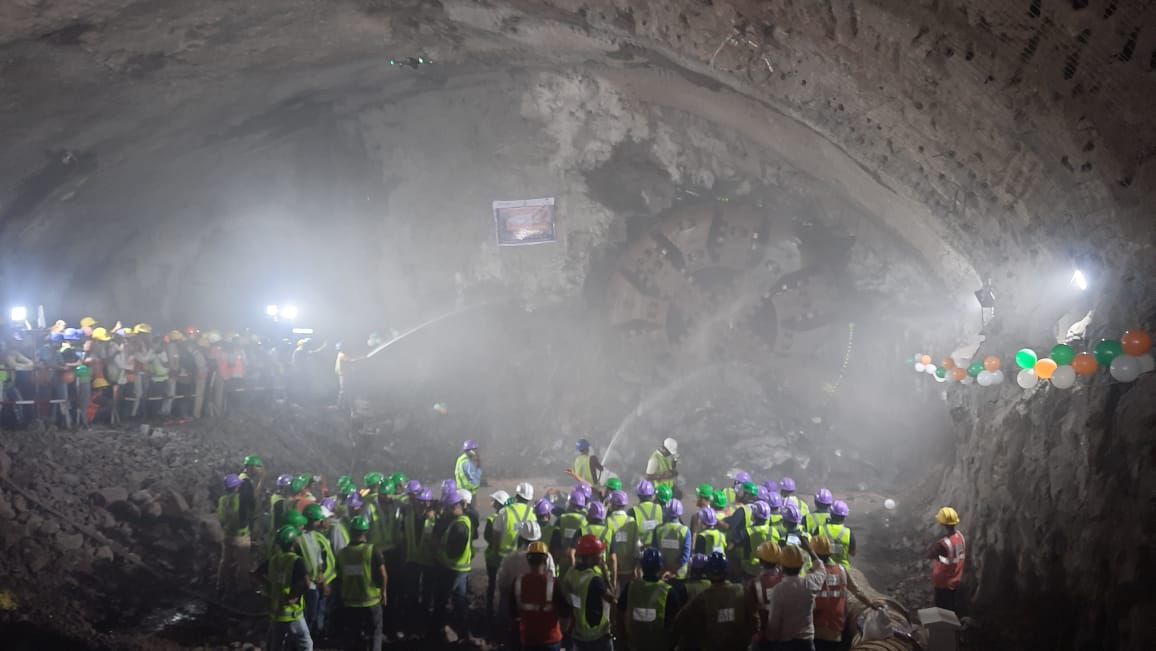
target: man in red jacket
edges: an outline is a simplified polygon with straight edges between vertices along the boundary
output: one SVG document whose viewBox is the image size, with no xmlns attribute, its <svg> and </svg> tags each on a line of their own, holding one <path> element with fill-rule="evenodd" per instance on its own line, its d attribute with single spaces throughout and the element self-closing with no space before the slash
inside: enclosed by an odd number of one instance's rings
<svg viewBox="0 0 1156 651">
<path fill-rule="evenodd" d="M 514 597 L 511 601 L 511 617 L 517 621 L 517 638 L 520 644 L 513 645 L 525 651 L 559 651 L 562 638 L 560 623 L 560 612 L 567 606 L 561 590 L 548 567 L 549 550 L 544 542 L 536 541 L 529 544 L 526 557 L 530 568 L 529 572 L 514 580 Z"/>
<path fill-rule="evenodd" d="M 932 560 L 932 579 L 935 596 L 935 606 L 956 612 L 958 607 L 956 594 L 961 581 L 965 557 L 965 544 L 964 537 L 955 527 L 960 523 L 958 514 L 953 507 L 943 507 L 937 512 L 936 520 L 943 527 L 944 533 L 930 548 L 927 557 Z"/>
</svg>

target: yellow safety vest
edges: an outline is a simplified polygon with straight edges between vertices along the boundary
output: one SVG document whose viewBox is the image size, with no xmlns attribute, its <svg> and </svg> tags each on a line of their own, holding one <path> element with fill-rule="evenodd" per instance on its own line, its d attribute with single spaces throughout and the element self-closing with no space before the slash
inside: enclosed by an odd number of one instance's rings
<svg viewBox="0 0 1156 651">
<path fill-rule="evenodd" d="M 340 595 L 342 605 L 349 607 L 372 607 L 381 602 L 381 590 L 373 582 L 372 563 L 373 546 L 366 542 L 360 541 L 349 545 L 338 554 L 337 559 L 341 578 Z"/>
<path fill-rule="evenodd" d="M 575 459 L 572 470 L 578 478 L 592 486 L 594 485 L 590 461 L 591 459 L 589 454 L 579 454 Z"/>
<path fill-rule="evenodd" d="M 656 474 L 660 475 L 673 469 L 673 456 L 667 456 L 656 450 L 651 454 L 651 459 L 655 460 L 656 470 Z M 670 486 L 673 490 L 674 484 L 674 478 L 657 480 L 654 483 L 656 488 L 663 485 Z"/>
<path fill-rule="evenodd" d="M 299 597 L 293 602 L 289 601 L 292 586 L 293 570 L 296 561 L 301 558 L 297 554 L 278 549 L 270 559 L 268 567 L 268 576 L 270 584 L 270 614 L 274 621 L 281 622 L 291 622 L 295 621 L 303 616 L 304 600 Z"/>
</svg>

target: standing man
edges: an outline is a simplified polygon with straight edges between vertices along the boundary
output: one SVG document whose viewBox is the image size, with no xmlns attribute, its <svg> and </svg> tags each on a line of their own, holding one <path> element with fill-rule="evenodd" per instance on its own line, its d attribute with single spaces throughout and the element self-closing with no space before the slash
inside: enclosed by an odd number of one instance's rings
<svg viewBox="0 0 1156 651">
<path fill-rule="evenodd" d="M 496 578 L 502 558 L 499 552 L 500 541 L 495 535 L 494 523 L 498 515 L 505 507 L 510 498 L 509 494 L 503 490 L 497 490 L 491 494 L 491 506 L 493 511 L 486 519 L 484 527 L 483 538 L 487 543 L 484 556 L 488 580 L 486 595 L 486 612 L 492 627 L 495 614 L 494 606 L 494 600 L 496 589 Z"/>
<path fill-rule="evenodd" d="M 639 502 L 631 511 L 631 515 L 637 524 L 639 541 L 642 547 L 654 546 L 654 531 L 663 520 L 662 507 L 654 501 L 655 497 L 655 488 L 651 482 L 644 479 L 639 482 L 636 488 L 636 492 Z"/>
<path fill-rule="evenodd" d="M 814 573 L 827 576 L 822 589 L 816 597 L 813 616 L 815 631 L 815 651 L 839 651 L 842 647 L 842 636 L 846 623 L 846 605 L 848 592 L 853 595 L 866 608 L 881 607 L 881 604 L 873 604 L 855 583 L 851 576 L 843 566 L 833 560 L 831 556 L 832 542 L 824 536 L 818 535 L 811 539 L 812 549 L 820 561 Z"/>
<path fill-rule="evenodd" d="M 664 564 L 662 554 L 655 547 L 647 547 L 642 552 L 639 563 L 642 573 L 642 577 L 623 586 L 618 598 L 618 615 L 615 619 L 615 628 L 618 637 L 625 641 L 626 649 L 633 651 L 668 651 L 675 647 L 674 625 L 675 616 L 686 601 L 685 591 L 680 584 L 676 586 L 660 579 Z"/>
<path fill-rule="evenodd" d="M 436 554 L 439 567 L 439 580 L 435 585 L 433 620 L 436 632 L 441 633 L 447 623 L 460 641 L 469 639 L 468 620 L 468 578 L 472 561 L 472 522 L 465 512 L 472 496 L 468 490 L 459 488 L 456 493 L 442 496 L 443 514 L 434 529 L 434 535 L 438 545 Z M 454 612 L 451 620 L 446 618 L 446 604 L 451 599 Z"/>
<path fill-rule="evenodd" d="M 689 601 L 675 619 L 675 628 L 681 640 L 701 640 L 704 649 L 748 649 L 755 626 L 755 614 L 749 608 L 742 585 L 727 580 L 728 570 L 726 556 L 720 552 L 712 552 L 707 556 L 705 574 L 711 585 Z"/>
<path fill-rule="evenodd" d="M 589 441 L 582 437 L 576 443 L 577 456 L 571 468 L 566 469 L 567 474 L 576 480 L 593 486 L 598 485 L 603 469 L 600 459 L 595 455 L 593 455 Z"/>
<path fill-rule="evenodd" d="M 655 485 L 667 485 L 674 489 L 676 480 L 678 476 L 677 468 L 678 456 L 677 451 L 678 445 L 675 439 L 669 437 L 663 440 L 663 445 L 653 452 L 648 461 L 644 477 Z"/>
<path fill-rule="evenodd" d="M 270 596 L 270 613 L 271 623 L 266 648 L 270 651 L 280 651 L 286 647 L 297 651 L 313 651 L 313 642 L 304 617 L 303 595 L 307 584 L 307 571 L 303 559 L 295 551 L 294 544 L 300 534 L 294 527 L 286 525 L 279 530 L 275 537 L 276 546 L 272 557 L 255 571 L 255 575 L 260 582 L 265 585 Z"/>
<path fill-rule="evenodd" d="M 681 523 L 684 508 L 680 500 L 672 499 L 667 504 L 665 510 L 665 522 L 656 529 L 654 534 L 655 544 L 661 554 L 663 561 L 664 578 L 685 578 L 687 565 L 691 556 L 692 546 L 692 539 L 689 527 Z"/>
<path fill-rule="evenodd" d="M 235 474 L 229 474 L 224 477 L 225 494 L 219 498 L 217 506 L 217 516 L 224 535 L 216 585 L 217 595 L 228 596 L 243 590 L 249 569 L 251 543 L 249 523 L 243 517 L 240 490 L 243 481 Z"/>
<path fill-rule="evenodd" d="M 626 512 L 628 498 L 625 492 L 618 490 L 612 492 L 610 500 L 611 513 L 606 517 L 606 522 L 611 531 L 611 570 L 615 573 L 609 577 L 614 582 L 613 589 L 619 589 L 634 578 L 638 557 L 640 552 L 639 539 L 640 532 L 639 523 L 628 516 Z"/>
<path fill-rule="evenodd" d="M 546 544 L 540 541 L 531 543 L 527 551 L 528 571 L 517 578 L 512 589 L 514 597 L 511 601 L 510 617 L 517 622 L 517 632 L 512 636 L 516 649 L 518 644 L 526 651 L 558 651 L 562 640 L 560 614 L 566 607 L 562 592 L 547 564 L 550 557 Z"/>
<path fill-rule="evenodd" d="M 769 540 L 760 545 L 756 551 L 760 569 L 758 576 L 747 582 L 746 593 L 748 606 L 757 612 L 756 632 L 752 644 L 752 651 L 775 651 L 775 639 L 768 637 L 769 607 L 772 590 L 782 581 L 783 574 L 779 566 L 781 559 L 781 549 L 778 543 Z"/>
<path fill-rule="evenodd" d="M 462 452 L 456 460 L 454 472 L 454 477 L 458 488 L 465 489 L 474 495 L 481 486 L 482 478 L 482 468 L 477 441 L 470 439 L 463 443 Z"/>
<path fill-rule="evenodd" d="M 828 575 L 823 571 L 809 573 L 803 576 L 804 554 L 803 548 L 794 544 L 788 544 L 781 547 L 781 564 L 784 576 L 771 592 L 767 608 L 769 612 L 765 634 L 766 638 L 775 642 L 775 651 L 814 651 L 814 614 L 815 600 L 825 586 Z M 811 553 L 814 566 L 821 562 Z M 807 547 L 805 540 L 802 546 Z"/>
<path fill-rule="evenodd" d="M 307 576 L 307 590 L 305 594 L 305 619 L 310 631 L 311 635 L 319 637 L 325 623 L 325 614 L 332 583 L 336 577 L 336 565 L 331 546 L 322 526 L 326 517 L 320 503 L 307 506 L 304 512 L 307 522 L 305 530 L 298 538 L 298 550 L 306 564 Z"/>
<path fill-rule="evenodd" d="M 613 651 L 609 613 L 616 599 L 606 578 L 609 572 L 602 563 L 605 547 L 601 541 L 593 535 L 582 535 L 577 544 L 575 565 L 561 580 L 565 596 L 573 611 L 572 651 Z"/>
<path fill-rule="evenodd" d="M 845 520 L 849 513 L 849 506 L 843 500 L 836 500 L 831 508 L 828 521 L 816 530 L 818 534 L 824 535 L 831 541 L 832 547 L 831 558 L 845 567 L 850 569 L 850 558 L 856 554 L 856 544 L 853 531 L 845 524 Z"/>
<path fill-rule="evenodd" d="M 932 560 L 932 578 L 935 597 L 935 606 L 956 612 L 958 607 L 957 590 L 961 582 L 965 558 L 965 545 L 964 536 L 955 528 L 959 523 L 959 515 L 953 507 L 943 507 L 937 512 L 936 520 L 942 527 L 943 536 L 930 546 L 927 557 Z"/>
<path fill-rule="evenodd" d="M 823 525 L 827 522 L 830 516 L 830 511 L 834 501 L 832 492 L 826 488 L 820 488 L 816 493 L 814 497 L 814 510 L 810 513 L 805 515 L 803 524 L 806 531 L 813 534 Z"/>
<path fill-rule="evenodd" d="M 388 577 L 382 557 L 368 541 L 369 523 L 364 516 L 355 516 L 350 523 L 351 542 L 337 556 L 339 595 L 341 608 L 338 614 L 338 626 L 342 630 L 347 648 L 368 648 L 372 651 L 381 651 L 383 638 L 382 627 L 382 607 L 387 605 L 386 588 Z"/>
</svg>

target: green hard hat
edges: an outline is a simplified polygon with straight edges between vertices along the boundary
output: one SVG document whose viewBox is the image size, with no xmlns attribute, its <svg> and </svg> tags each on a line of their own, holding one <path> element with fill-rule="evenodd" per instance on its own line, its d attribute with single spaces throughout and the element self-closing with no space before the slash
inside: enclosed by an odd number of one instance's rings
<svg viewBox="0 0 1156 651">
<path fill-rule="evenodd" d="M 409 478 L 405 473 L 401 472 L 395 472 L 390 475 L 389 479 L 397 486 L 404 486 L 408 482 Z"/>
<path fill-rule="evenodd" d="M 363 516 L 358 515 L 353 518 L 350 523 L 350 530 L 357 532 L 367 532 L 369 529 L 369 521 Z"/>
<path fill-rule="evenodd" d="M 324 519 L 320 504 L 313 503 L 306 506 L 303 513 L 307 521 L 320 521 Z"/>
<path fill-rule="evenodd" d="M 353 478 L 349 475 L 344 475 L 337 478 L 336 483 L 338 487 L 349 485 L 353 485 Z"/>
<path fill-rule="evenodd" d="M 606 482 L 606 487 L 612 490 L 622 490 L 622 483 L 620 479 L 616 477 L 610 477 Z"/>
<path fill-rule="evenodd" d="M 308 479 L 304 476 L 298 476 L 291 481 L 290 486 L 291 492 L 295 494 L 300 492 L 305 489 L 308 484 Z"/>
<path fill-rule="evenodd" d="M 749 481 L 742 483 L 741 488 L 742 492 L 751 495 L 758 495 L 758 486 L 753 482 Z"/>
<path fill-rule="evenodd" d="M 281 545 L 287 545 L 293 542 L 299 535 L 299 531 L 292 525 L 286 524 L 279 528 L 276 534 L 276 542 Z"/>
<path fill-rule="evenodd" d="M 364 486 L 367 488 L 376 488 L 383 480 L 383 475 L 379 472 L 369 472 L 364 475 L 363 480 Z"/>
<path fill-rule="evenodd" d="M 506 506 L 510 506 L 514 504 L 515 502 L 515 498 L 511 496 L 512 497 L 508 497 L 505 503 Z"/>
<path fill-rule="evenodd" d="M 697 496 L 709 500 L 714 497 L 714 488 L 708 483 L 703 483 L 698 485 L 696 492 Z"/>
<path fill-rule="evenodd" d="M 717 509 L 721 509 L 727 507 L 727 497 L 725 492 L 721 491 L 715 491 L 712 498 L 712 505 Z"/>
<path fill-rule="evenodd" d="M 391 495 L 396 492 L 397 486 L 391 479 L 387 478 L 381 484 L 380 492 L 385 495 Z"/>
<path fill-rule="evenodd" d="M 307 523 L 307 519 L 302 513 L 294 509 L 291 509 L 285 513 L 283 520 L 283 524 L 297 528 L 304 527 Z"/>
<path fill-rule="evenodd" d="M 673 490 L 669 485 L 663 484 L 657 488 L 656 493 L 659 502 L 664 504 L 673 498 Z"/>
<path fill-rule="evenodd" d="M 256 455 L 247 455 L 243 461 L 243 465 L 246 466 L 263 467 L 262 461 L 260 457 Z"/>
</svg>

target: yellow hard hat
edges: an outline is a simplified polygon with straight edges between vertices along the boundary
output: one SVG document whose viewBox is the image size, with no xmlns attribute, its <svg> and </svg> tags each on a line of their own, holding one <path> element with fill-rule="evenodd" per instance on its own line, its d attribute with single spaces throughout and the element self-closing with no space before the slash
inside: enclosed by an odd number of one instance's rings
<svg viewBox="0 0 1156 651">
<path fill-rule="evenodd" d="M 80 320 L 80 328 L 86 328 L 93 327 L 97 325 L 98 321 L 91 317 L 85 317 Z"/>
<path fill-rule="evenodd" d="M 756 551 L 756 554 L 759 560 L 769 563 L 779 563 L 781 559 L 782 551 L 778 543 L 771 541 L 766 541 L 759 545 Z"/>
<path fill-rule="evenodd" d="M 296 341 L 296 347 L 300 348 L 305 346 L 305 345 L 311 340 L 307 338 L 303 338 Z"/>
<path fill-rule="evenodd" d="M 546 543 L 539 541 L 534 541 L 528 547 L 527 552 L 530 554 L 540 554 L 545 555 L 549 553 Z"/>
<path fill-rule="evenodd" d="M 210 343 L 207 334 L 201 334 L 196 341 L 197 345 L 201 347 L 208 347 Z"/>
<path fill-rule="evenodd" d="M 832 548 L 830 539 L 823 535 L 821 535 L 812 537 L 810 544 L 816 555 L 830 555 L 832 552 Z"/>
<path fill-rule="evenodd" d="M 791 544 L 782 547 L 780 564 L 785 568 L 801 568 L 804 563 L 804 558 L 802 550 L 798 546 Z"/>
<path fill-rule="evenodd" d="M 960 522 L 958 514 L 954 508 L 950 507 L 941 507 L 936 515 L 936 521 L 943 525 L 956 525 Z"/>
<path fill-rule="evenodd" d="M 184 334 L 178 330 L 171 330 L 168 335 L 168 339 L 171 341 L 182 341 L 186 338 Z"/>
<path fill-rule="evenodd" d="M 152 325 L 145 323 L 139 323 L 133 327 L 132 332 L 135 334 L 152 334 Z"/>
<path fill-rule="evenodd" d="M 54 333 L 58 332 L 62 332 L 67 326 L 66 322 L 63 320 L 57 320 L 50 328 L 50 332 Z"/>
<path fill-rule="evenodd" d="M 111 340 L 111 337 L 106 328 L 100 327 L 95 327 L 92 332 L 92 338 L 97 341 L 107 342 Z"/>
</svg>

